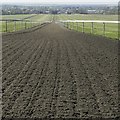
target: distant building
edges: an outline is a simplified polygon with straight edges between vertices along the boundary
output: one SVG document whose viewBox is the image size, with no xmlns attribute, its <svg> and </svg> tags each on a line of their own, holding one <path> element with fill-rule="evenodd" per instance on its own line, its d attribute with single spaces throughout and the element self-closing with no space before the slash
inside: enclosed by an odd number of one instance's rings
<svg viewBox="0 0 120 120">
<path fill-rule="evenodd" d="M 95 10 L 87 10 L 87 13 L 90 14 L 96 14 L 98 12 Z"/>
<path fill-rule="evenodd" d="M 59 12 L 58 10 L 57 14 L 61 14 L 60 10 Z"/>
<path fill-rule="evenodd" d="M 45 11 L 45 14 L 49 14 L 51 12 L 49 11 Z"/>
</svg>

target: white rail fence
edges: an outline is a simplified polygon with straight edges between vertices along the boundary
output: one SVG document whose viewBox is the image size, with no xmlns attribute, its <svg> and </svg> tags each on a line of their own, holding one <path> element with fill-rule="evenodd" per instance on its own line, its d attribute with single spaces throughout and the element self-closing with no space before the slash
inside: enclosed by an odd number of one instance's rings
<svg viewBox="0 0 120 120">
<path fill-rule="evenodd" d="M 92 35 L 94 32 L 94 24 L 97 23 L 102 23 L 100 24 L 104 26 L 102 28 L 103 34 L 102 35 L 106 36 L 106 24 L 117 24 L 117 26 L 120 22 L 118 21 L 107 21 L 93 20 L 59 20 L 61 21 L 57 21 L 64 24 L 64 27 L 71 29 L 75 29 L 74 28 L 76 25 L 76 29 L 78 32 L 80 25 L 79 27 L 79 23 L 82 23 L 82 27 L 81 25 L 83 34 L 85 31 L 85 23 L 87 23 L 91 24 L 91 29 L 90 27 Z M 119 35 L 117 38 L 119 39 Z M 118 32 L 117 30 L 116 32 Z"/>
</svg>

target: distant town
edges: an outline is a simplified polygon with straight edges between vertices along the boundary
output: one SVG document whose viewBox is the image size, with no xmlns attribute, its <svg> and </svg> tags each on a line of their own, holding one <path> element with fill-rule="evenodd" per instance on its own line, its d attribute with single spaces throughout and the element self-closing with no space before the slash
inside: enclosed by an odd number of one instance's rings
<svg viewBox="0 0 120 120">
<path fill-rule="evenodd" d="M 116 5 L 40 5 L 36 6 L 32 5 L 25 5 L 27 6 L 21 5 L 2 5 L 2 14 L 5 15 L 23 14 L 118 14 L 118 6 Z"/>
</svg>

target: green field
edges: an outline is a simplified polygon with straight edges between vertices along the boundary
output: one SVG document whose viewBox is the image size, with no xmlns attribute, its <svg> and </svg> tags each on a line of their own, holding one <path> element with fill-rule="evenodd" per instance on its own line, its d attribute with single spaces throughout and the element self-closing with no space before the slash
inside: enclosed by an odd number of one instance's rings
<svg viewBox="0 0 120 120">
<path fill-rule="evenodd" d="M 118 19 L 118 15 L 107 15 L 93 14 L 69 14 L 71 15 L 67 14 L 62 14 L 60 15 L 56 15 L 56 20 L 102 20 L 113 21 L 117 21 Z"/>
<path fill-rule="evenodd" d="M 32 23 L 28 21 L 27 22 L 23 21 L 17 21 L 15 22 L 11 21 L 7 22 L 7 28 L 6 27 L 6 22 L 5 21 L 1 21 L 3 22 L 0 24 L 0 32 L 12 32 L 21 30 L 26 29 L 27 29 L 36 25 L 38 23 Z M 16 27 L 15 28 L 15 26 L 16 26 Z"/>
<path fill-rule="evenodd" d="M 104 35 L 104 30 L 103 23 L 94 23 L 94 28 L 92 32 L 92 23 L 84 23 L 84 32 L 87 33 L 92 33 L 96 35 Z M 112 24 L 114 23 L 110 24 L 112 23 L 106 23 L 105 26 L 106 26 L 105 29 L 105 36 L 107 37 L 114 38 L 118 38 L 118 24 Z M 82 32 L 83 30 L 83 23 L 68 23 L 68 28 L 76 31 Z M 66 28 L 67 27 L 67 23 L 65 23 Z"/>
<path fill-rule="evenodd" d="M 0 27 L 0 32 L 12 32 L 25 29 L 26 28 L 30 28 L 34 26 L 38 25 L 46 21 L 50 21 L 54 18 L 53 17 L 52 15 L 45 15 L 39 14 L 41 15 L 36 15 L 34 16 L 32 15 L 34 14 L 29 14 L 31 15 L 4 15 L 3 14 L 2 19 L 21 19 L 31 16 L 32 16 L 34 17 L 32 17 L 27 19 L 26 19 L 23 21 L 15 21 L 17 22 L 11 21 L 7 22 L 7 29 L 6 26 L 6 22 L 4 21 L 1 22 Z"/>
<path fill-rule="evenodd" d="M 29 19 L 27 20 L 30 20 L 34 22 L 38 22 L 38 23 L 46 21 L 52 21 L 53 19 L 53 15 L 47 14 L 40 14 L 36 16 Z"/>
<path fill-rule="evenodd" d="M 0 32 L 8 32 L 12 32 L 35 26 L 42 23 L 46 21 L 52 21 L 53 19 L 57 21 L 62 20 L 99 20 L 114 21 L 118 21 L 118 16 L 116 15 L 102 15 L 80 14 L 69 14 L 71 15 L 65 14 L 55 15 L 45 14 L 41 14 L 37 15 L 33 14 L 24 14 L 22 15 L 4 15 L 0 16 L 3 19 L 23 19 L 27 17 L 33 16 L 33 17 L 26 19 L 24 19 L 28 22 L 23 21 L 19 21 L 15 23 L 15 22 L 12 21 L 7 23 L 7 31 L 6 30 L 6 22 L 4 22 L 0 23 Z M 105 35 L 107 37 L 114 38 L 118 38 L 118 24 L 112 24 L 108 23 L 106 24 Z M 94 23 L 94 25 L 93 34 L 98 35 L 103 35 L 103 23 Z M 72 29 L 81 32 L 83 31 L 83 27 L 82 23 L 68 23 L 69 30 L 70 29 Z M 91 29 L 92 23 L 85 23 L 84 26 L 84 32 L 89 33 L 93 32 L 92 31 Z M 15 26 L 16 23 L 16 28 Z"/>
<path fill-rule="evenodd" d="M 116 15 L 94 15 L 78 14 L 80 15 L 76 14 L 72 15 L 74 14 L 69 15 L 63 14 L 61 15 L 56 15 L 56 20 L 99 20 L 114 21 L 118 21 L 118 16 Z M 106 30 L 105 35 L 107 37 L 114 38 L 118 38 L 118 24 L 116 24 L 106 23 L 105 27 L 106 26 L 105 32 Z M 103 35 L 104 33 L 103 23 L 94 23 L 94 25 L 93 34 L 98 35 Z M 68 23 L 69 30 L 70 29 L 71 29 L 82 32 L 83 30 L 83 23 Z M 92 31 L 91 29 L 92 27 L 92 23 L 84 23 L 84 32 L 89 33 L 93 32 Z M 65 26 L 67 26 L 66 24 Z"/>
<path fill-rule="evenodd" d="M 7 23 L 7 28 L 6 28 L 6 22 L 4 22 L 4 21 L 2 22 L 2 27 L 1 30 L 2 32 L 14 32 L 14 31 L 19 31 L 19 30 L 22 30 L 25 29 L 25 26 L 26 28 L 30 28 L 32 25 L 30 22 L 25 22 L 25 21 L 17 21 L 17 22 L 13 22 L 13 21 L 11 21 Z M 17 26 L 15 27 L 15 26 Z M 6 30 L 7 29 L 7 30 Z"/>
<path fill-rule="evenodd" d="M 22 19 L 33 15 L 35 14 L 20 14 L 16 15 L 4 15 L 0 16 L 0 18 L 5 19 Z"/>
</svg>

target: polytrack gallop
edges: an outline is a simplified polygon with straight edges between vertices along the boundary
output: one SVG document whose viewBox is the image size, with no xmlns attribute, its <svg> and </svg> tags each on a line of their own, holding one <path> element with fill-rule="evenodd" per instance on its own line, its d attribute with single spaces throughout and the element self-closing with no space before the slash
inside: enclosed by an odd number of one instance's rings
<svg viewBox="0 0 120 120">
<path fill-rule="evenodd" d="M 3 106 L 3 118 L 42 118 L 46 117 L 51 118 L 95 118 L 99 117 L 106 118 L 115 118 L 118 114 L 118 44 L 117 40 L 112 40 L 108 38 L 72 31 L 65 28 L 60 25 L 52 23 L 39 28 L 25 32 L 14 33 L 10 34 L 4 34 L 2 42 L 3 49 L 2 70 L 3 74 L 2 78 Z"/>
</svg>

